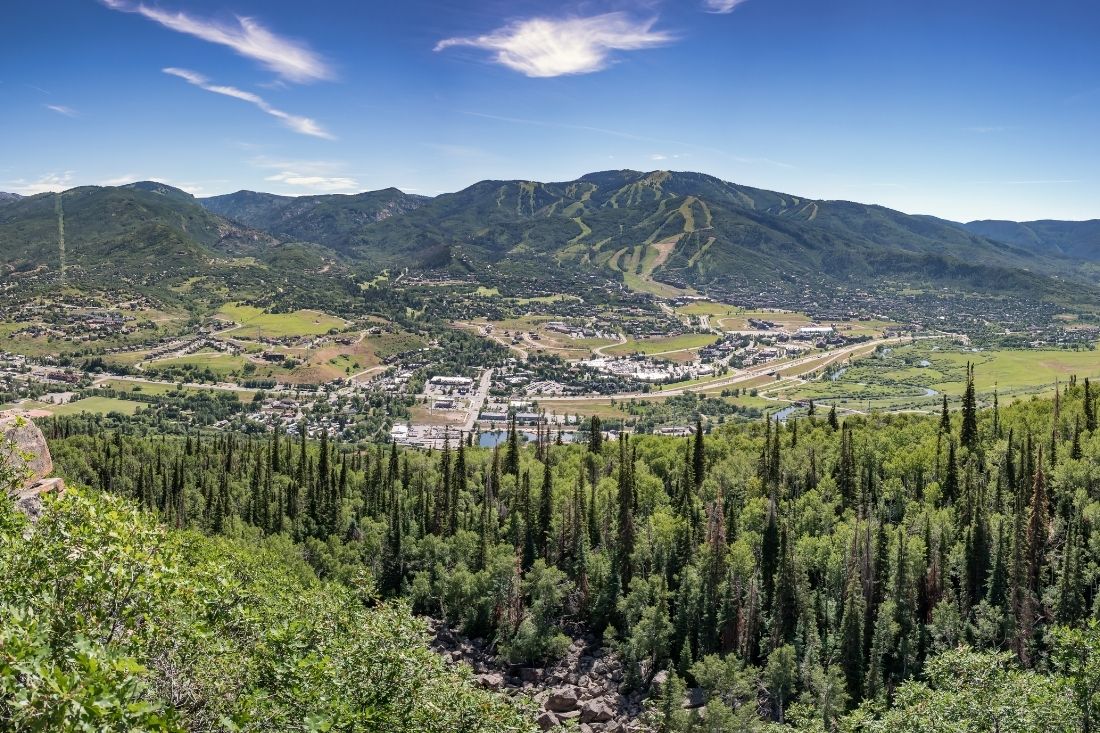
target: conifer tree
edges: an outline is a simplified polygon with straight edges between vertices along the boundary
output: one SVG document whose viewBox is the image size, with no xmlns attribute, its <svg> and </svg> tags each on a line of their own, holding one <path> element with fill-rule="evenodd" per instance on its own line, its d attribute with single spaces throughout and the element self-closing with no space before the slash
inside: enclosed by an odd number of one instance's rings
<svg viewBox="0 0 1100 733">
<path fill-rule="evenodd" d="M 781 543 L 775 495 L 768 500 L 767 517 L 761 543 L 760 570 L 763 588 L 763 604 L 766 611 L 770 612 L 772 608 L 776 578 L 776 573 L 779 563 L 781 548 Z"/>
<path fill-rule="evenodd" d="M 453 535 L 458 530 L 458 511 L 461 498 L 467 493 L 467 473 L 465 455 L 465 446 L 460 440 L 456 454 L 453 477 L 450 483 L 450 495 L 448 501 L 448 517 L 447 521 L 449 534 Z"/>
<path fill-rule="evenodd" d="M 588 449 L 591 454 L 598 454 L 601 452 L 603 439 L 601 422 L 598 416 L 593 415 L 590 419 L 588 430 Z"/>
<path fill-rule="evenodd" d="M 974 378 L 974 365 L 967 363 L 967 383 L 964 393 L 962 412 L 962 425 L 960 431 L 960 441 L 962 445 L 971 450 L 976 450 L 978 443 L 977 411 Z"/>
<path fill-rule="evenodd" d="M 780 546 L 780 559 L 775 581 L 775 596 L 773 616 L 773 624 L 776 631 L 776 638 L 773 646 L 794 643 L 798 624 L 798 582 L 793 553 L 786 526 L 781 531 Z"/>
<path fill-rule="evenodd" d="M 536 534 L 536 547 L 539 557 L 549 560 L 551 543 L 552 527 L 551 528 L 554 496 L 553 478 L 549 456 L 547 454 L 544 469 L 542 485 L 540 491 L 540 498 Z"/>
<path fill-rule="evenodd" d="M 635 537 L 634 518 L 634 508 L 635 502 L 632 470 L 633 454 L 630 449 L 628 434 L 624 432 L 620 435 L 619 442 L 618 495 L 618 513 L 616 555 L 619 568 L 619 581 L 624 592 L 629 589 L 633 573 L 633 557 Z"/>
<path fill-rule="evenodd" d="M 863 679 L 864 663 L 863 644 L 865 609 L 862 583 L 856 564 L 852 561 L 849 565 L 840 630 L 840 647 L 839 651 L 840 663 L 844 676 L 849 699 L 856 700 L 861 698 L 863 691 Z"/>
<path fill-rule="evenodd" d="M 701 488 L 705 474 L 706 465 L 705 450 L 702 421 L 700 417 L 697 417 L 694 438 L 692 460 L 692 464 L 694 487 L 697 490 Z"/>
</svg>

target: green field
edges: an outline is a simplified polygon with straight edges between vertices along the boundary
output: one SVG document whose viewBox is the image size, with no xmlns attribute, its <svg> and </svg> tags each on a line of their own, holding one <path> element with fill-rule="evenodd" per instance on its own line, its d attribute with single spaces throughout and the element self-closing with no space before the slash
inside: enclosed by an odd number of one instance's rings
<svg viewBox="0 0 1100 733">
<path fill-rule="evenodd" d="M 379 335 L 366 337 L 365 342 L 379 360 L 392 355 L 424 347 L 426 343 L 419 337 L 410 333 L 386 333 Z"/>
<path fill-rule="evenodd" d="M 685 315 L 732 316 L 737 315 L 745 311 L 735 306 L 728 305 L 711 301 L 695 301 L 676 308 L 676 312 Z"/>
<path fill-rule="evenodd" d="M 62 405 L 56 405 L 34 401 L 27 401 L 18 405 L 19 409 L 34 410 L 48 410 L 56 416 L 64 416 L 75 415 L 85 412 L 103 414 L 114 412 L 132 415 L 140 408 L 150 406 L 142 402 L 112 398 L 94 396 L 75 401 Z"/>
<path fill-rule="evenodd" d="M 97 388 L 115 390 L 121 392 L 129 392 L 158 397 L 173 392 L 180 391 L 178 385 L 158 382 L 112 379 L 96 384 Z M 183 388 L 183 392 L 222 391 L 228 391 L 215 387 L 192 387 L 188 386 Z M 252 390 L 234 391 L 242 401 L 250 401 L 256 393 Z"/>
<path fill-rule="evenodd" d="M 169 368 L 175 366 L 186 366 L 190 365 L 202 368 L 208 368 L 213 372 L 221 376 L 240 371 L 247 363 L 244 357 L 212 351 L 200 351 L 193 354 L 154 361 L 149 364 L 151 371 L 160 368 Z"/>
<path fill-rule="evenodd" d="M 311 336 L 324 334 L 333 329 L 342 329 L 347 325 L 344 320 L 318 311 L 308 310 L 300 310 L 290 313 L 267 313 L 257 308 L 236 303 L 228 303 L 219 310 L 218 316 L 243 325 L 229 332 L 235 336 L 245 338 L 260 335 L 273 338 Z"/>
<path fill-rule="evenodd" d="M 895 348 L 874 357 L 857 361 L 834 380 L 825 378 L 780 391 L 776 395 L 790 399 L 814 399 L 856 408 L 899 409 L 934 409 L 944 394 L 955 400 L 965 390 L 967 362 L 974 363 L 976 391 L 987 403 L 995 389 L 1003 400 L 1051 391 L 1056 381 L 1066 382 L 1072 376 L 1100 378 L 1100 351 L 1034 350 L 971 351 L 958 347 L 915 344 Z"/>
</svg>

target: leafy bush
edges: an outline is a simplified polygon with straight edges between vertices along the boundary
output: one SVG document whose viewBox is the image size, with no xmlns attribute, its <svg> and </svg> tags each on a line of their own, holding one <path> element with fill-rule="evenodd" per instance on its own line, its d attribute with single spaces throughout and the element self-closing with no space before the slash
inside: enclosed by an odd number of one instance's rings
<svg viewBox="0 0 1100 733">
<path fill-rule="evenodd" d="M 0 511 L 0 695 L 0 729 L 20 731 L 335 730 L 376 731 L 515 731 L 530 728 L 520 711 L 489 693 L 476 690 L 425 647 L 426 630 L 403 603 L 374 605 L 373 582 L 365 575 L 349 585 L 319 582 L 289 540 L 279 536 L 252 542 L 168 531 L 121 499 L 72 489 L 63 497 L 50 501 L 39 523 L 29 526 L 5 501 Z"/>
</svg>

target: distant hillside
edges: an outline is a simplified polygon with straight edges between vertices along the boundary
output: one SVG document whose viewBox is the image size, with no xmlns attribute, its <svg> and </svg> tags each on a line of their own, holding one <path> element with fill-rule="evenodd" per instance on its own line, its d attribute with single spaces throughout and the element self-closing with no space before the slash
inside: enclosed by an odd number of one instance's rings
<svg viewBox="0 0 1100 733">
<path fill-rule="evenodd" d="M 962 225 L 966 230 L 987 238 L 1004 242 L 1042 254 L 1056 254 L 1095 262 L 1100 260 L 1100 220 L 1073 221 L 1044 220 L 1025 222 L 1018 222 L 998 220 L 980 220 Z"/>
<path fill-rule="evenodd" d="M 322 256 L 310 248 L 288 247 L 271 234 L 236 223 L 207 211 L 189 194 L 164 184 L 144 182 L 117 187 L 80 187 L 61 193 L 65 230 L 65 260 L 68 280 L 110 287 L 125 285 L 165 292 L 172 282 L 214 274 L 226 281 L 257 282 L 267 265 L 289 260 L 288 273 L 320 266 Z M 23 277 L 47 277 L 60 271 L 61 255 L 58 238 L 58 195 L 46 193 L 11 201 L 0 207 L 0 271 Z"/>
<path fill-rule="evenodd" d="M 395 188 L 381 190 L 350 195 L 325 195 L 294 197 L 247 191 L 201 199 L 200 203 L 210 211 L 251 227 L 262 229 L 286 238 L 317 243 L 339 250 L 346 249 L 358 230 L 385 219 L 413 211 L 430 198 L 406 194 Z"/>
<path fill-rule="evenodd" d="M 744 186 L 689 172 L 615 170 L 592 173 L 568 182 L 482 181 L 460 191 L 431 198 L 406 194 L 394 188 L 351 195 L 285 196 L 248 191 L 201 199 L 165 184 L 146 181 L 119 187 L 81 187 L 64 193 L 68 265 L 74 271 L 154 282 L 234 268 L 232 280 L 271 290 L 247 268 L 277 268 L 285 285 L 294 285 L 307 273 L 334 275 L 319 264 L 379 267 L 447 268 L 476 276 L 492 266 L 493 272 L 551 279 L 556 274 L 597 273 L 622 280 L 629 287 L 663 294 L 690 287 L 703 292 L 817 292 L 838 287 L 895 290 L 916 286 L 1044 298 L 1100 299 L 1093 287 L 1100 257 L 1100 222 L 974 222 L 966 225 L 855 202 L 819 200 Z M 56 195 L 44 194 L 6 202 L 0 210 L 0 266 L 17 273 L 58 267 Z"/>
<path fill-rule="evenodd" d="M 623 170 L 592 173 L 570 182 L 483 181 L 461 191 L 439 196 L 410 212 L 370 224 L 347 235 L 347 254 L 384 266 L 412 262 L 472 269 L 485 262 L 518 267 L 598 267 L 630 279 L 642 278 L 703 288 L 785 287 L 792 290 L 841 283 L 870 286 L 882 280 L 987 289 L 1058 290 L 1061 286 L 1036 273 L 1060 273 L 1070 270 L 1067 262 L 962 230 L 956 225 L 929 217 L 912 216 L 878 206 L 841 201 L 821 201 L 734 184 L 704 174 L 657 171 L 647 173 Z"/>
<path fill-rule="evenodd" d="M 5 192 L 0 191 L 0 204 L 18 200 L 22 198 L 22 196 L 18 194 Z"/>
</svg>

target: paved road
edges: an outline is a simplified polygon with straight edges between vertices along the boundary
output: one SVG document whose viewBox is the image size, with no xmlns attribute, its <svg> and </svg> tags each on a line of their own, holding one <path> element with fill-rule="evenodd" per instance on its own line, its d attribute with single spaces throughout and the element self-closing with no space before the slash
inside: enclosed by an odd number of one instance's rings
<svg viewBox="0 0 1100 733">
<path fill-rule="evenodd" d="M 470 401 L 466 420 L 463 426 L 463 430 L 466 434 L 472 431 L 478 417 L 487 398 L 492 378 L 494 373 L 494 369 L 487 369 L 482 375 L 477 392 L 473 396 Z"/>
</svg>

